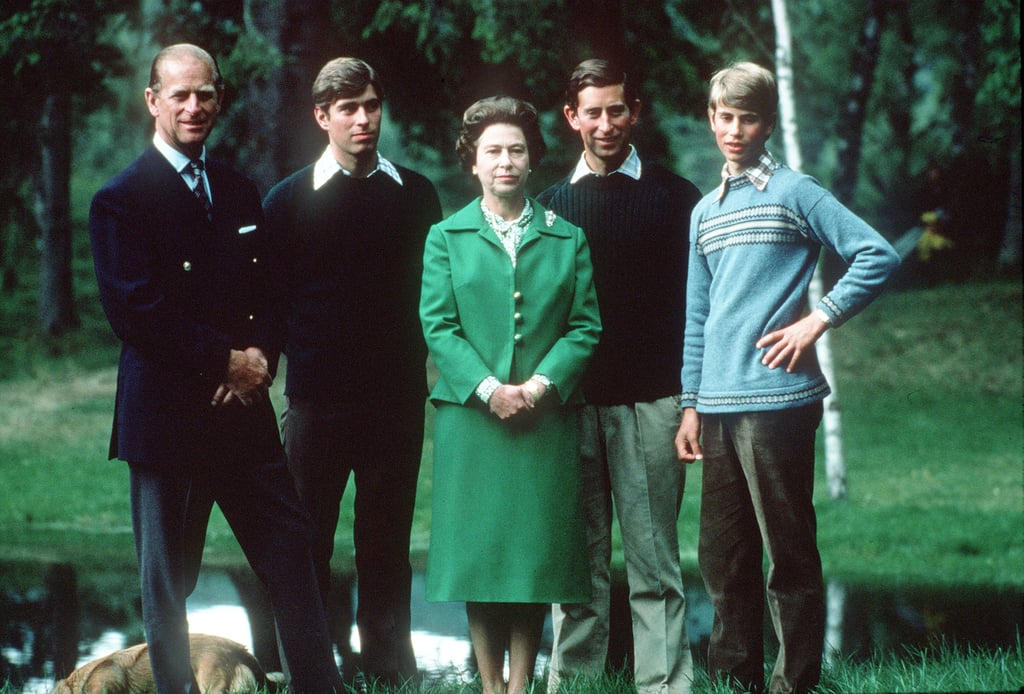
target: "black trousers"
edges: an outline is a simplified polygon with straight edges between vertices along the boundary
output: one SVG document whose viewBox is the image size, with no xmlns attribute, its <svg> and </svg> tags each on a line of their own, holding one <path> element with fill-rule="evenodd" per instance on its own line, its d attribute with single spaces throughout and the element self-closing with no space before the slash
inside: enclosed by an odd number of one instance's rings
<svg viewBox="0 0 1024 694">
<path fill-rule="evenodd" d="M 288 463 L 301 499 L 314 521 L 313 557 L 320 588 L 326 605 L 330 586 L 330 566 L 341 501 L 351 474 L 355 483 L 353 539 L 357 577 L 357 621 L 361 650 L 361 669 L 368 678 L 399 684 L 416 676 L 417 668 L 411 642 L 410 601 L 412 571 L 409 561 L 410 536 L 422 450 L 425 398 L 409 395 L 394 397 L 374 397 L 371 404 L 343 402 L 321 403 L 290 399 L 283 416 L 283 432 Z"/>
<path fill-rule="evenodd" d="M 268 589 L 291 679 L 291 691 L 317 694 L 343 688 L 333 655 L 323 605 L 317 590 L 310 548 L 310 522 L 297 497 L 278 438 L 272 410 L 268 406 L 270 431 L 255 432 L 246 427 L 227 427 L 224 437 L 210 437 L 215 443 L 206 454 L 176 466 L 130 464 L 131 504 L 134 533 L 140 571 L 143 618 L 158 694 L 176 694 L 198 691 L 190 665 L 186 598 L 196 588 L 208 522 L 214 502 L 218 504 L 253 569 Z M 267 419 L 260 417 L 261 426 L 266 429 Z"/>
</svg>

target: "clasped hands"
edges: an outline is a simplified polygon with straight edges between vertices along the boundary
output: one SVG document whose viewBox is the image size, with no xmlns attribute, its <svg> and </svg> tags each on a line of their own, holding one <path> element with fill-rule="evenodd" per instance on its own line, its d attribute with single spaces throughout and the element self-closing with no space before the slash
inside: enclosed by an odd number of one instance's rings
<svg viewBox="0 0 1024 694">
<path fill-rule="evenodd" d="M 502 420 L 506 420 L 521 413 L 533 410 L 547 389 L 545 385 L 536 380 L 532 379 L 520 385 L 503 385 L 495 389 L 488 401 L 489 410 Z"/>
<path fill-rule="evenodd" d="M 244 350 L 231 349 L 225 380 L 219 385 L 212 398 L 211 405 L 215 407 L 229 404 L 235 400 L 248 407 L 261 401 L 274 380 L 270 374 L 268 361 L 262 351 L 256 347 L 249 347 Z"/>
</svg>

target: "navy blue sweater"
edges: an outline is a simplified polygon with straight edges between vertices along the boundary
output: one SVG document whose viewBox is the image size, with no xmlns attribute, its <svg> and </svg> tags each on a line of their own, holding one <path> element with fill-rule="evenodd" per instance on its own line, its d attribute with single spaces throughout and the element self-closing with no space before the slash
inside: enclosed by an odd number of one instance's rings
<svg viewBox="0 0 1024 694">
<path fill-rule="evenodd" d="M 342 402 L 400 394 L 426 396 L 426 349 L 419 324 L 418 311 L 424 241 L 429 227 L 442 217 L 437 193 L 428 179 L 406 168 L 397 166 L 404 186 L 381 171 L 367 178 L 353 178 L 338 172 L 318 190 L 313 190 L 313 166 L 306 167 L 276 184 L 263 203 L 276 263 L 281 266 L 280 312 L 286 325 L 283 341 L 287 362 L 286 395 L 297 399 Z"/>
<path fill-rule="evenodd" d="M 685 315 L 685 293 L 690 215 L 701 194 L 692 183 L 653 163 L 643 162 L 640 181 L 618 173 L 605 177 L 587 176 L 572 184 L 568 176 L 545 191 L 538 198 L 541 203 L 584 230 L 590 248 L 603 329 L 600 342 L 584 376 L 582 387 L 587 402 L 598 405 L 631 404 L 679 394 Z"/>
</svg>

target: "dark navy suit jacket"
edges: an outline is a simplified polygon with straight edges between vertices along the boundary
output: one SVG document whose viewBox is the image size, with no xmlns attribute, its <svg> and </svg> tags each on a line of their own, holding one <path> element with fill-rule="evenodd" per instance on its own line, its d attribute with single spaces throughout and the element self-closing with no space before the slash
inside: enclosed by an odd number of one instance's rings
<svg viewBox="0 0 1024 694">
<path fill-rule="evenodd" d="M 213 201 L 213 221 L 208 221 L 201 205 L 178 172 L 151 144 L 135 162 L 111 179 L 93 198 L 89 227 L 101 300 L 110 324 L 122 343 L 110 457 L 143 464 L 193 463 L 242 446 L 280 446 L 272 405 L 265 399 L 260 406 L 242 407 L 239 402 L 213 409 L 209 402 L 225 375 L 231 348 L 261 347 L 272 365 L 277 363 L 279 347 L 274 344 L 275 325 L 268 279 L 270 260 L 266 255 L 261 202 L 256 186 L 244 176 L 212 160 L 206 164 Z"/>
</svg>

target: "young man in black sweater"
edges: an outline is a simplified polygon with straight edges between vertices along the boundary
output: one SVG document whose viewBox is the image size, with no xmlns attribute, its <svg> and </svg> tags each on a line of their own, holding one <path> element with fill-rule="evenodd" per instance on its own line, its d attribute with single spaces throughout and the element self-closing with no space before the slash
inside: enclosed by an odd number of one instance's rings
<svg viewBox="0 0 1024 694">
<path fill-rule="evenodd" d="M 384 94 L 376 72 L 363 61 L 349 57 L 333 59 L 322 68 L 313 85 L 314 117 L 330 141 L 321 159 L 278 182 L 263 202 L 276 262 L 282 267 L 280 306 L 287 363 L 287 407 L 282 418 L 284 443 L 299 495 L 315 522 L 314 557 L 320 590 L 326 604 L 339 507 L 350 473 L 356 481 L 354 536 L 358 589 L 357 625 L 359 630 L 363 673 L 369 679 L 397 685 L 417 675 L 410 635 L 410 589 L 409 543 L 422 445 L 426 383 L 426 351 L 418 317 L 424 239 L 430 226 L 441 219 L 440 201 L 429 179 L 380 157 L 377 150 Z M 353 674 L 345 663 L 346 679 Z"/>
<path fill-rule="evenodd" d="M 583 229 L 589 242 L 604 332 L 582 382 L 587 404 L 580 412 L 581 459 L 594 601 L 587 605 L 554 605 L 554 640 L 549 691 L 576 674 L 595 675 L 603 672 L 608 649 L 611 535 L 613 498 L 622 534 L 633 621 L 635 682 L 639 692 L 689 692 L 693 664 L 685 626 L 685 601 L 679 563 L 677 521 L 685 483 L 685 468 L 676 457 L 673 441 L 679 422 L 680 373 L 685 313 L 685 293 L 690 214 L 701 194 L 693 184 L 650 161 L 642 161 L 629 141 L 642 104 L 624 72 L 605 61 L 592 59 L 577 65 L 569 80 L 564 114 L 571 128 L 581 135 L 584 151 L 573 173 L 538 196 L 541 203 Z"/>
</svg>

